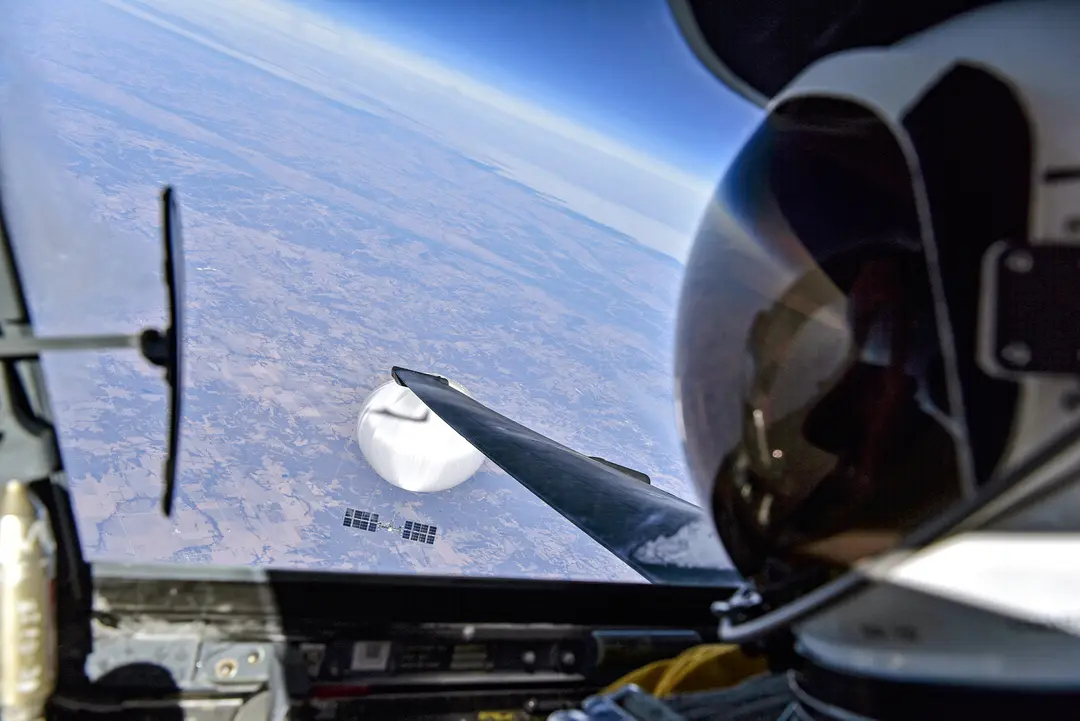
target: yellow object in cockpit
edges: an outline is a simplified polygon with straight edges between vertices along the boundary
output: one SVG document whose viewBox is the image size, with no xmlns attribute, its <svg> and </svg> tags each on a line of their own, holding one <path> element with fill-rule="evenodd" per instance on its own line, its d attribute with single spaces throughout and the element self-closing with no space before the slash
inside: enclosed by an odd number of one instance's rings
<svg viewBox="0 0 1080 721">
<path fill-rule="evenodd" d="M 727 644 L 704 644 L 687 650 L 675 658 L 653 662 L 626 675 L 607 687 L 602 693 L 609 693 L 632 682 L 659 699 L 677 693 L 690 693 L 714 690 L 736 685 L 749 678 L 768 671 L 765 657 L 753 657 L 745 654 L 739 646 Z"/>
</svg>

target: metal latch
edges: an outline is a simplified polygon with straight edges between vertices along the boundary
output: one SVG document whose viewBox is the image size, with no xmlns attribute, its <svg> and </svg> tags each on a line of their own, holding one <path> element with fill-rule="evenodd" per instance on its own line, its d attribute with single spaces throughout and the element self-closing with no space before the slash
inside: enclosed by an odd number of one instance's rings
<svg viewBox="0 0 1080 721">
<path fill-rule="evenodd" d="M 1033 245 L 1000 241 L 988 249 L 983 260 L 979 338 L 979 361 L 984 371 L 993 376 L 1017 379 L 1030 374 L 1069 376 L 1080 374 L 1080 246 L 1054 243 Z"/>
</svg>

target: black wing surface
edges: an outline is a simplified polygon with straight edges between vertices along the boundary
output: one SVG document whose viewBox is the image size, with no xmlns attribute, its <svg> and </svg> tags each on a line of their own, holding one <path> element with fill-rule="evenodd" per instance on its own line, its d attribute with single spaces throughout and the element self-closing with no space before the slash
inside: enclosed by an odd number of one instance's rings
<svg viewBox="0 0 1080 721">
<path fill-rule="evenodd" d="M 722 551 L 707 514 L 700 508 L 615 468 L 609 463 L 596 461 L 507 418 L 451 387 L 445 378 L 397 367 L 391 369 L 394 380 L 413 391 L 427 407 L 492 461 L 556 511 L 652 583 L 735 587 L 741 579 Z"/>
<path fill-rule="evenodd" d="M 651 480 L 648 475 L 644 473 L 631 468 L 626 467 L 598 456 L 589 456 L 590 459 L 601 463 L 620 471 L 629 476 L 644 483 L 651 485 Z"/>
</svg>

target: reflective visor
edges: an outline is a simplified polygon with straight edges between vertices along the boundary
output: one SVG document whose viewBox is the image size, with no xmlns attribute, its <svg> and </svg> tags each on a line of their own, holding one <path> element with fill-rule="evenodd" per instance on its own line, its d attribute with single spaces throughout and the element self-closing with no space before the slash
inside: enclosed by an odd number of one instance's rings
<svg viewBox="0 0 1080 721">
<path fill-rule="evenodd" d="M 763 572 L 766 559 L 797 565 L 846 567 L 858 559 L 894 546 L 910 531 L 961 498 L 954 425 L 946 392 L 946 373 L 910 177 L 903 154 L 889 128 L 862 107 L 828 98 L 795 99 L 774 110 L 732 166 L 707 212 L 687 266 L 680 315 L 677 379 L 688 459 L 696 479 L 715 477 L 711 501 L 721 538 L 736 565 L 746 576 Z"/>
</svg>

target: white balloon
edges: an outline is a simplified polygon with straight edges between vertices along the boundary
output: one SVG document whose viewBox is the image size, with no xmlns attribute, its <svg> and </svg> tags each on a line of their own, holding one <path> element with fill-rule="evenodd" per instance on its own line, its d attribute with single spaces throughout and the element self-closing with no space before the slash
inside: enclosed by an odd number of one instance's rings
<svg viewBox="0 0 1080 721">
<path fill-rule="evenodd" d="M 365 402 L 359 414 L 357 425 L 357 439 L 364 457 L 380 477 L 395 486 L 414 492 L 437 492 L 455 487 L 474 475 L 484 462 L 485 456 L 434 413 L 408 388 L 390 381 L 375 389 Z M 469 395 L 460 385 L 451 381 L 451 386 L 460 392 Z"/>
</svg>

